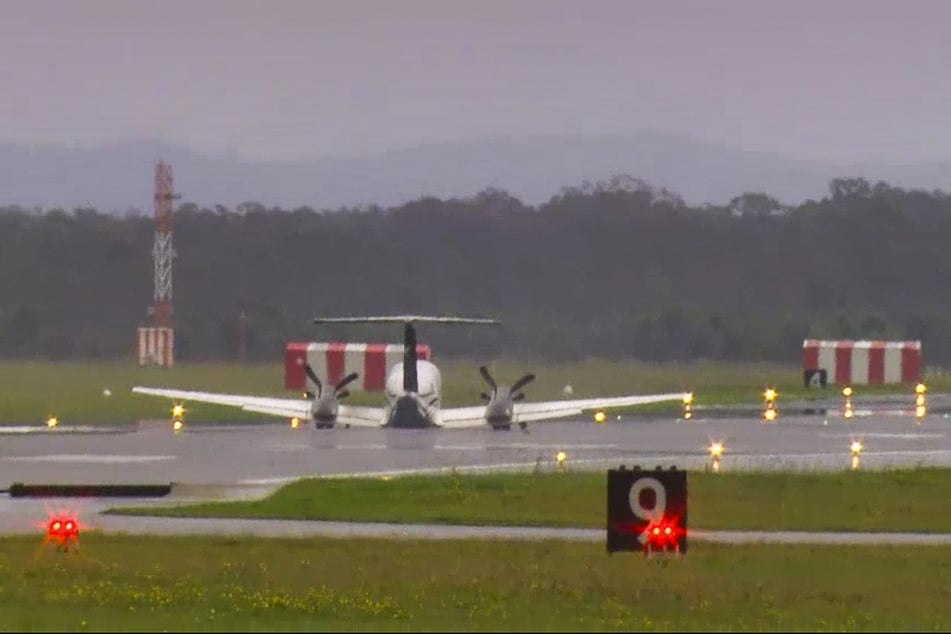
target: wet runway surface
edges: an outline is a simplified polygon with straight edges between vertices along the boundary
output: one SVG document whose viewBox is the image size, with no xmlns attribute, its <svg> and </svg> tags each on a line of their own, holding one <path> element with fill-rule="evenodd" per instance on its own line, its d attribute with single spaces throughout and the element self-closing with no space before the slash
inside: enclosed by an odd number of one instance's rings
<svg viewBox="0 0 951 634">
<path fill-rule="evenodd" d="M 312 475 L 397 473 L 456 469 L 462 472 L 507 469 L 553 468 L 558 451 L 567 452 L 566 468 L 585 469 L 619 466 L 702 468 L 711 464 L 708 447 L 712 441 L 722 441 L 725 447 L 719 469 L 851 469 L 850 442 L 861 439 L 860 469 L 872 469 L 890 466 L 951 465 L 951 420 L 939 414 L 918 421 L 908 416 L 865 416 L 849 419 L 818 416 L 787 416 L 769 424 L 756 419 L 631 419 L 598 424 L 588 421 L 536 423 L 528 431 L 456 430 L 317 430 L 307 425 L 294 429 L 282 424 L 189 427 L 175 433 L 168 424 L 145 425 L 114 432 L 81 433 L 67 428 L 0 435 L 0 489 L 16 483 L 103 484 L 175 484 L 171 496 L 134 503 L 179 503 L 198 499 L 258 497 L 289 480 Z M 189 524 L 160 518 L 125 518 L 96 515 L 102 508 L 133 503 L 127 499 L 25 499 L 0 496 L 0 532 L 32 532 L 49 508 L 74 508 L 103 530 L 160 530 L 163 523 L 174 533 Z"/>
<path fill-rule="evenodd" d="M 708 462 L 710 441 L 722 441 L 726 448 L 720 464 L 725 468 L 848 468 L 850 440 L 857 438 L 863 443 L 862 466 L 871 467 L 899 464 L 951 464 L 951 418 L 927 417 L 919 424 L 910 417 L 827 418 L 802 416 L 764 423 L 756 419 L 701 419 L 688 422 L 671 419 L 612 421 L 601 424 L 585 421 L 536 423 L 528 431 L 458 430 L 377 430 L 292 428 L 281 424 L 188 427 L 177 433 L 165 424 L 114 433 L 70 433 L 68 429 L 0 435 L 0 489 L 15 483 L 165 483 L 241 485 L 270 484 L 310 475 L 429 469 L 511 467 L 553 463 L 555 454 L 563 449 L 568 455 L 567 465 L 638 463 L 651 468 L 656 460 L 665 466 L 694 467 Z"/>
</svg>

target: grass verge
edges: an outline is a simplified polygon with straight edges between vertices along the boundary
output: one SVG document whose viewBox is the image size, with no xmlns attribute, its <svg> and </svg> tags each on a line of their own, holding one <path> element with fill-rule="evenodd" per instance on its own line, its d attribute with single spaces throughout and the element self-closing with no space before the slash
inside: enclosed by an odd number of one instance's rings
<svg viewBox="0 0 951 634">
<path fill-rule="evenodd" d="M 387 478 L 305 479 L 286 485 L 262 501 L 212 502 L 175 507 L 119 508 L 109 511 L 116 514 L 326 520 L 586 527 L 604 527 L 606 509 L 606 472 L 565 472 L 406 476 Z M 689 526 L 696 529 L 805 530 L 951 532 L 951 469 L 920 468 L 901 470 L 800 473 L 768 472 L 690 472 L 688 476 Z"/>
<path fill-rule="evenodd" d="M 272 396 L 299 397 L 300 392 L 284 390 L 284 370 L 282 364 L 179 363 L 170 368 L 139 367 L 130 361 L 48 362 L 0 362 L 0 384 L 4 385 L 4 398 L 0 406 L 0 422 L 42 425 L 48 415 L 56 415 L 62 424 L 131 422 L 137 419 L 169 419 L 171 400 L 130 393 L 135 385 Z M 695 391 L 697 409 L 717 405 L 759 405 L 763 386 L 770 384 L 779 390 L 778 408 L 787 400 L 838 396 L 836 387 L 813 391 L 802 387 L 801 370 L 797 366 L 755 363 L 699 362 L 681 364 L 591 359 L 575 363 L 546 363 L 501 361 L 490 365 L 497 381 L 509 384 L 528 370 L 539 377 L 525 389 L 528 401 L 663 392 Z M 479 404 L 479 393 L 486 388 L 477 370 L 482 360 L 437 360 L 443 376 L 443 401 L 447 407 Z M 190 402 L 185 422 L 259 421 L 266 417 L 234 408 Z M 672 402 L 616 411 L 628 414 L 678 415 L 682 405 Z M 907 393 L 912 404 L 910 386 L 857 387 L 854 405 L 861 406 L 863 395 Z M 936 374 L 929 378 L 929 393 L 951 391 L 951 374 Z M 354 392 L 348 402 L 364 405 L 382 405 L 382 394 Z M 571 385 L 573 392 L 566 396 L 563 387 Z"/>
<path fill-rule="evenodd" d="M 111 536 L 83 534 L 79 553 L 57 553 L 25 536 L 0 541 L 0 629 L 14 631 L 584 631 L 678 630 L 785 631 L 878 630 L 930 631 L 951 629 L 951 613 L 945 607 L 951 591 L 951 547 L 839 547 L 694 544 L 683 559 L 645 558 L 631 554 L 606 555 L 603 545 L 564 542 L 432 541 L 349 539 L 270 539 Z"/>
</svg>

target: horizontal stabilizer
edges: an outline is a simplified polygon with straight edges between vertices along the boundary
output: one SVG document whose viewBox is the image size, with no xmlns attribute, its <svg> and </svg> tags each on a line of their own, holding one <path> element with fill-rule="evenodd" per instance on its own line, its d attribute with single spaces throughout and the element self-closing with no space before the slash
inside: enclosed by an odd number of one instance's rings
<svg viewBox="0 0 951 634">
<path fill-rule="evenodd" d="M 496 319 L 482 318 L 406 315 L 389 316 L 343 317 L 314 318 L 313 322 L 318 324 L 327 323 L 435 323 L 458 324 L 482 324 L 489 325 L 502 323 Z"/>
</svg>

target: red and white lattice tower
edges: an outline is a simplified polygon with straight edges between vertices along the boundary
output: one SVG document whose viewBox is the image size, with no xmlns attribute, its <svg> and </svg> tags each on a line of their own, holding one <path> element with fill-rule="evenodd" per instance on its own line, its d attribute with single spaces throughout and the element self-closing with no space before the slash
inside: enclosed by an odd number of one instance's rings
<svg viewBox="0 0 951 634">
<path fill-rule="evenodd" d="M 174 198 L 171 166 L 159 160 L 155 170 L 155 232 L 153 249 L 154 271 L 154 291 L 153 322 L 156 327 L 172 327 L 172 261 L 174 256 L 173 243 L 173 223 L 172 202 Z"/>
<path fill-rule="evenodd" d="M 169 366 L 173 364 L 173 351 L 174 343 L 172 321 L 172 261 L 175 256 L 173 245 L 173 220 L 172 201 L 177 197 L 173 192 L 171 166 L 159 160 L 155 169 L 155 193 L 154 198 L 155 220 L 155 234 L 152 252 L 154 264 L 154 302 L 148 311 L 152 316 L 152 326 L 138 329 L 138 357 L 139 365 L 152 365 Z"/>
</svg>

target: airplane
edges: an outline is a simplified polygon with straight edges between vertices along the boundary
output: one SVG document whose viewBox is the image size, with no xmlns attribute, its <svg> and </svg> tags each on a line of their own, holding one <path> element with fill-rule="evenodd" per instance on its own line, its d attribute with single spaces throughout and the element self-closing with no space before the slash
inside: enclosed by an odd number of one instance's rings
<svg viewBox="0 0 951 634">
<path fill-rule="evenodd" d="M 357 378 L 357 373 L 352 373 L 334 385 L 325 388 L 310 366 L 305 367 L 308 376 L 317 387 L 317 394 L 308 392 L 305 399 L 228 394 L 136 386 L 131 390 L 135 393 L 181 400 L 189 400 L 238 407 L 245 411 L 299 420 L 312 420 L 318 429 L 328 429 L 340 424 L 346 427 L 417 429 L 434 428 L 457 429 L 488 427 L 494 430 L 509 430 L 514 422 L 525 432 L 528 422 L 580 415 L 585 411 L 638 405 L 684 399 L 683 392 L 524 403 L 523 388 L 536 377 L 532 374 L 526 374 L 510 386 L 496 384 L 485 366 L 480 367 L 480 373 L 492 391 L 481 395 L 485 405 L 441 408 L 441 374 L 435 363 L 417 358 L 416 323 L 445 324 L 496 325 L 501 323 L 495 319 L 409 315 L 363 317 L 315 318 L 314 324 L 343 323 L 400 323 L 404 324 L 403 361 L 392 366 L 385 380 L 383 407 L 357 406 L 340 403 L 349 393 L 345 386 Z"/>
</svg>

